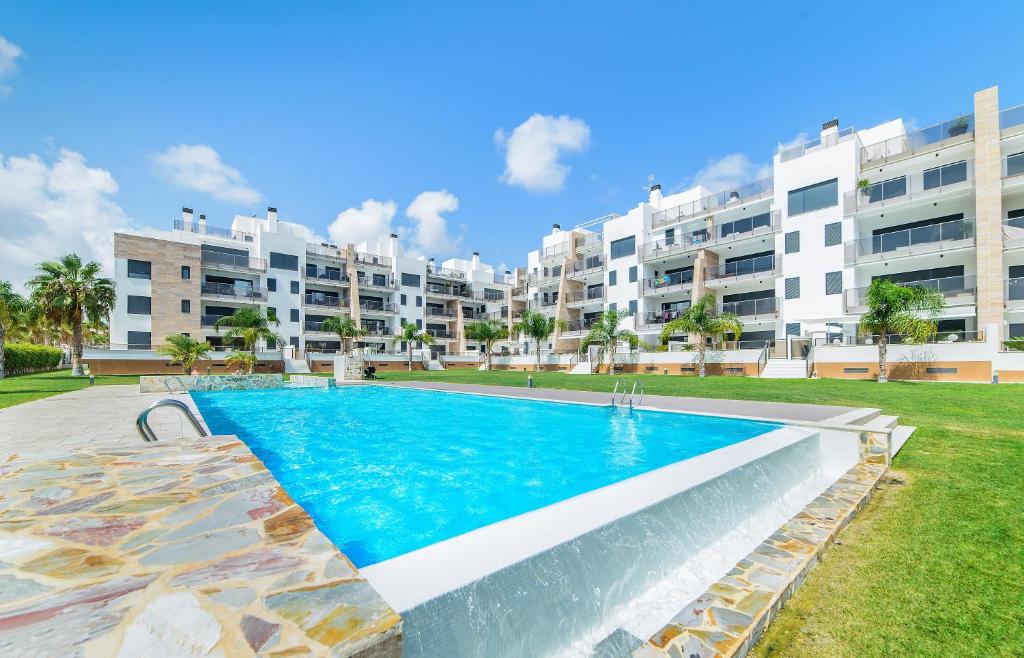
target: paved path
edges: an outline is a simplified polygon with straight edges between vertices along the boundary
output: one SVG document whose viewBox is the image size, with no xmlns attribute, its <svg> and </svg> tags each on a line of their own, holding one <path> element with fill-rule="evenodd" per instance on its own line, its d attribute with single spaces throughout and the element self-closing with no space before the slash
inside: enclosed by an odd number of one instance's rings
<svg viewBox="0 0 1024 658">
<path fill-rule="evenodd" d="M 653 395 L 645 395 L 642 406 L 668 410 L 809 422 L 822 422 L 859 410 L 854 407 L 803 404 Z M 548 400 L 608 404 L 611 398 L 610 392 L 598 392 L 556 389 L 477 385 L 438 382 L 398 381 L 387 385 L 437 390 L 443 390 Z"/>
<path fill-rule="evenodd" d="M 195 407 L 189 396 L 161 394 L 140 394 L 137 385 L 112 385 L 91 387 L 17 405 L 0 410 L 0 462 L 12 454 L 35 456 L 62 454 L 74 449 L 87 446 L 137 446 L 143 442 L 135 427 L 135 421 L 139 413 L 154 401 L 168 397 L 174 397 L 185 402 L 195 411 Z M 196 433 L 180 412 L 170 408 L 161 408 L 150 414 L 150 425 L 160 439 L 195 437 Z"/>
</svg>

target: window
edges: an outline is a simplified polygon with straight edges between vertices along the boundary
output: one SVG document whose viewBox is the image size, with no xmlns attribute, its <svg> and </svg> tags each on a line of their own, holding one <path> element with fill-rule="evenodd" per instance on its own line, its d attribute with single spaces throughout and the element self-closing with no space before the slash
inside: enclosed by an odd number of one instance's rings
<svg viewBox="0 0 1024 658">
<path fill-rule="evenodd" d="M 837 271 L 835 272 L 827 272 L 825 275 L 825 295 L 832 295 L 841 294 L 842 290 L 842 271 Z"/>
<path fill-rule="evenodd" d="M 638 270 L 637 266 L 633 266 L 629 268 L 628 276 L 630 284 L 637 281 L 637 274 L 638 274 L 637 270 Z"/>
<path fill-rule="evenodd" d="M 403 294 L 400 294 L 400 305 L 404 306 L 407 305 L 407 297 L 405 293 L 401 293 Z"/>
<path fill-rule="evenodd" d="M 127 263 L 128 271 L 128 278 L 133 279 L 151 279 L 151 263 L 148 261 L 143 261 L 128 259 Z"/>
<path fill-rule="evenodd" d="M 796 253 L 800 251 L 800 235 L 799 231 L 792 231 L 785 234 L 785 254 Z"/>
<path fill-rule="evenodd" d="M 617 282 L 617 272 L 614 270 L 610 270 L 608 274 L 608 286 L 615 286 Z"/>
<path fill-rule="evenodd" d="M 190 300 L 184 298 L 181 302 L 181 313 L 190 313 Z"/>
<path fill-rule="evenodd" d="M 788 192 L 788 214 L 792 216 L 838 205 L 838 179 L 833 179 Z"/>
<path fill-rule="evenodd" d="M 664 245 L 669 246 L 675 244 L 675 228 L 665 229 L 664 240 Z"/>
<path fill-rule="evenodd" d="M 276 307 L 267 307 L 267 316 L 268 320 L 277 321 L 277 314 Z"/>
<path fill-rule="evenodd" d="M 629 300 L 629 313 L 632 315 L 636 315 L 638 308 L 638 304 L 637 300 Z"/>
<path fill-rule="evenodd" d="M 270 260 L 269 264 L 271 268 L 285 270 L 298 271 L 298 257 L 294 255 L 283 254 L 274 252 L 269 252 Z"/>
<path fill-rule="evenodd" d="M 127 349 L 147 350 L 151 348 L 151 332 L 127 331 Z"/>
<path fill-rule="evenodd" d="M 932 189 L 964 181 L 967 179 L 967 168 L 966 161 L 961 161 L 949 164 L 931 169 L 925 170 L 923 176 L 923 185 L 925 190 Z"/>
<path fill-rule="evenodd" d="M 181 278 L 184 280 L 189 280 L 191 271 L 190 270 L 190 266 L 184 264 L 181 268 Z"/>
<path fill-rule="evenodd" d="M 290 309 L 290 321 L 293 322 L 299 322 L 299 310 L 297 309 Z"/>
<path fill-rule="evenodd" d="M 422 329 L 422 319 L 416 319 L 416 325 L 417 329 Z"/>
<path fill-rule="evenodd" d="M 785 299 L 798 299 L 800 296 L 800 277 L 790 277 L 785 279 Z"/>
<path fill-rule="evenodd" d="M 290 281 L 290 290 L 291 294 L 300 294 L 300 286 L 299 281 L 295 280 Z"/>
<path fill-rule="evenodd" d="M 861 195 L 866 196 L 869 203 L 873 203 L 903 196 L 907 193 L 906 175 L 890 179 L 872 184 L 862 190 Z"/>
<path fill-rule="evenodd" d="M 614 312 L 615 311 L 617 310 L 617 304 L 613 302 L 609 304 L 609 310 Z"/>
<path fill-rule="evenodd" d="M 409 287 L 420 287 L 420 276 L 417 274 L 401 273 L 401 285 Z"/>
<path fill-rule="evenodd" d="M 1008 155 L 1006 159 L 1006 176 L 1009 177 L 1024 173 L 1024 152 Z"/>
<path fill-rule="evenodd" d="M 151 298 L 147 296 L 141 296 L 127 295 L 127 312 L 131 314 L 151 315 Z"/>
<path fill-rule="evenodd" d="M 277 292 L 277 283 L 276 278 L 267 278 L 267 285 L 268 291 L 273 292 Z"/>
<path fill-rule="evenodd" d="M 416 307 L 422 307 L 423 303 L 423 299 L 422 296 L 417 295 L 415 300 L 416 304 Z"/>
<path fill-rule="evenodd" d="M 614 259 L 631 255 L 635 255 L 635 236 L 631 236 L 629 237 L 620 239 L 611 242 L 610 247 L 610 259 Z"/>
<path fill-rule="evenodd" d="M 291 336 L 289 339 L 289 344 L 293 346 L 294 348 L 298 349 L 299 347 L 299 337 L 295 336 Z"/>
<path fill-rule="evenodd" d="M 801 334 L 801 327 L 800 323 L 786 323 L 785 330 L 786 336 L 795 336 L 799 337 Z"/>
<path fill-rule="evenodd" d="M 835 246 L 841 244 L 842 238 L 842 226 L 841 222 L 833 222 L 825 225 L 824 235 L 825 237 L 825 247 Z"/>
</svg>

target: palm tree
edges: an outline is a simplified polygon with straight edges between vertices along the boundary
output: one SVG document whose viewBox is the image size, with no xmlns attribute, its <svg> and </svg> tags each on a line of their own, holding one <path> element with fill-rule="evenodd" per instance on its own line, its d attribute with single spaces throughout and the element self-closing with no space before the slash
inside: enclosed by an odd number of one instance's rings
<svg viewBox="0 0 1024 658">
<path fill-rule="evenodd" d="M 660 337 L 661 344 L 667 344 L 669 337 L 676 333 L 696 334 L 700 378 L 706 376 L 705 362 L 707 338 L 715 339 L 727 333 L 734 333 L 738 340 L 742 333 L 742 325 L 736 315 L 729 313 L 717 313 L 714 293 L 707 293 L 685 310 L 681 316 L 667 323 L 664 327 Z"/>
<path fill-rule="evenodd" d="M 924 341 L 937 330 L 937 317 L 945 305 L 944 297 L 940 292 L 919 286 L 904 286 L 885 278 L 872 280 L 866 295 L 867 310 L 862 317 L 860 325 L 863 331 L 878 335 L 879 369 L 878 383 L 887 382 L 887 350 L 889 335 L 895 334 L 907 336 L 916 342 Z"/>
<path fill-rule="evenodd" d="M 533 339 L 536 343 L 536 370 L 540 372 L 540 344 L 546 342 L 556 329 L 567 329 L 567 324 L 565 320 L 545 316 L 542 312 L 535 310 L 525 310 L 512 328 L 512 334 L 520 334 Z"/>
<path fill-rule="evenodd" d="M 195 361 L 208 358 L 212 346 L 206 341 L 201 342 L 180 333 L 167 336 L 165 340 L 166 344 L 157 350 L 157 354 L 170 357 L 172 362 L 180 362 L 186 375 L 190 373 Z"/>
<path fill-rule="evenodd" d="M 485 352 L 485 366 L 486 370 L 491 370 L 491 355 L 494 343 L 508 338 L 508 328 L 496 321 L 490 320 L 473 322 L 465 325 L 464 330 L 467 338 L 483 344 Z"/>
<path fill-rule="evenodd" d="M 14 291 L 11 283 L 7 281 L 0 281 L 0 380 L 5 376 L 4 361 L 4 345 L 6 336 L 15 330 L 19 324 L 27 306 L 26 300 L 20 295 Z"/>
<path fill-rule="evenodd" d="M 229 368 L 234 367 L 238 370 L 243 370 L 248 374 L 252 374 L 257 362 L 257 358 L 255 352 L 247 351 L 234 351 L 225 358 L 225 365 Z"/>
<path fill-rule="evenodd" d="M 407 356 L 408 357 L 407 364 L 408 371 L 412 371 L 412 360 L 413 342 L 419 342 L 426 345 L 431 345 L 436 342 L 434 337 L 428 333 L 420 330 L 414 323 L 406 323 L 399 334 L 393 341 L 394 346 L 402 342 L 406 342 Z"/>
<path fill-rule="evenodd" d="M 32 297 L 39 305 L 43 314 L 55 324 L 69 326 L 71 330 L 72 376 L 83 376 L 81 361 L 83 349 L 83 323 L 87 320 L 94 321 L 109 315 L 116 303 L 115 284 L 111 279 L 98 276 L 102 267 L 97 263 L 92 261 L 84 264 L 78 255 L 71 253 L 55 261 L 45 261 L 38 266 L 39 273 L 28 281 L 28 285 L 32 290 Z"/>
<path fill-rule="evenodd" d="M 279 321 L 266 315 L 259 306 L 253 305 L 237 309 L 232 315 L 219 318 L 214 324 L 214 328 L 219 332 L 222 327 L 227 327 L 224 337 L 229 340 L 239 338 L 245 351 L 254 352 L 259 341 L 270 342 L 270 341 L 283 342 L 282 337 L 271 328 L 278 325 Z"/>
<path fill-rule="evenodd" d="M 341 341 L 344 353 L 350 353 L 352 340 L 366 335 L 367 330 L 359 326 L 351 316 L 333 316 L 325 319 L 322 324 L 323 331 L 336 333 Z"/>
<path fill-rule="evenodd" d="M 600 349 L 598 359 L 599 363 L 603 361 L 605 353 L 609 355 L 608 364 L 608 373 L 611 373 L 614 354 L 619 344 L 624 342 L 628 344 L 632 350 L 637 349 L 641 342 L 640 337 L 633 331 L 619 328 L 619 322 L 630 315 L 629 310 L 623 309 L 619 310 L 606 310 L 591 327 L 589 332 L 580 343 L 583 348 L 592 345 L 599 345 Z"/>
</svg>

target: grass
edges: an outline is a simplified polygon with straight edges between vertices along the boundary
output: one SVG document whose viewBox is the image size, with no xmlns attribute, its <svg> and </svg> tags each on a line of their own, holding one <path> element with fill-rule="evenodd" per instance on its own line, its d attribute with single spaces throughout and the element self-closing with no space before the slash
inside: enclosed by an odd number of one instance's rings
<svg viewBox="0 0 1024 658">
<path fill-rule="evenodd" d="M 643 381 L 648 394 L 674 395 L 877 407 L 919 428 L 894 461 L 889 477 L 770 627 L 751 655 L 759 657 L 1024 656 L 1024 386 L 938 383 L 876 382 L 843 380 L 767 380 L 740 378 L 696 378 L 641 375 L 618 377 L 626 382 Z M 420 380 L 515 386 L 526 386 L 526 373 L 465 371 L 410 372 L 378 372 L 381 381 Z M 616 377 L 540 373 L 534 375 L 535 386 L 610 392 Z"/>
<path fill-rule="evenodd" d="M 72 377 L 69 369 L 50 372 L 12 376 L 0 380 L 0 409 L 27 402 L 87 387 L 91 384 L 88 377 Z M 95 377 L 96 385 L 123 384 L 137 384 L 139 380 L 138 376 L 128 375 L 100 376 Z"/>
</svg>

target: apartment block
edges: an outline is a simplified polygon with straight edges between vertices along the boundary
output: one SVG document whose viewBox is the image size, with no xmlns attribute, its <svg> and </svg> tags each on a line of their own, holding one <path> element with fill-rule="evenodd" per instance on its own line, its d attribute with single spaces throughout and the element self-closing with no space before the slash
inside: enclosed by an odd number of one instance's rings
<svg viewBox="0 0 1024 658">
<path fill-rule="evenodd" d="M 276 208 L 268 208 L 266 218 L 236 216 L 228 229 L 209 226 L 204 215 L 197 217 L 186 207 L 166 238 L 115 233 L 115 276 L 118 300 L 111 322 L 111 349 L 151 351 L 173 333 L 183 333 L 206 340 L 219 349 L 233 348 L 213 324 L 244 305 L 257 305 L 280 323 L 276 328 L 285 345 L 261 345 L 259 349 L 284 351 L 288 356 L 313 358 L 342 348 L 338 336 L 324 329 L 323 322 L 331 316 L 351 315 L 367 333 L 356 344 L 370 353 L 403 352 L 406 346 L 393 341 L 406 323 L 414 324 L 435 337 L 430 356 L 477 354 L 480 346 L 465 337 L 465 323 L 484 318 L 507 322 L 511 276 L 480 262 L 479 253 L 468 259 L 451 259 L 437 265 L 433 259 L 414 258 L 404 254 L 395 233 L 378 242 L 342 245 L 311 241 L 312 232 L 304 226 L 278 220 Z"/>
</svg>

